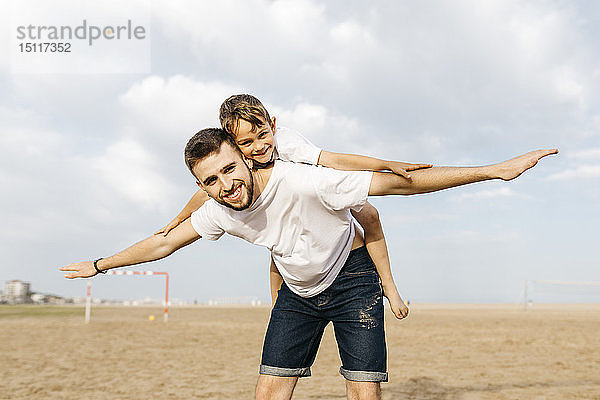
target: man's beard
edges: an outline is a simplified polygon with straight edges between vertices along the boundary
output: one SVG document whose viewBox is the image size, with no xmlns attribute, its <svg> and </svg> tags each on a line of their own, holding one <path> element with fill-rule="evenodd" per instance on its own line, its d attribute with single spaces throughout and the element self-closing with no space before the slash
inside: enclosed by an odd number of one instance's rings
<svg viewBox="0 0 600 400">
<path fill-rule="evenodd" d="M 246 186 L 248 194 L 248 200 L 246 204 L 238 205 L 234 205 L 230 204 L 219 198 L 218 202 L 223 205 L 229 208 L 237 211 L 241 211 L 249 208 L 252 203 L 253 197 L 253 175 L 247 167 L 250 179 L 250 183 L 248 187 L 243 181 L 239 189 L 241 190 L 242 188 L 241 186 Z"/>
</svg>

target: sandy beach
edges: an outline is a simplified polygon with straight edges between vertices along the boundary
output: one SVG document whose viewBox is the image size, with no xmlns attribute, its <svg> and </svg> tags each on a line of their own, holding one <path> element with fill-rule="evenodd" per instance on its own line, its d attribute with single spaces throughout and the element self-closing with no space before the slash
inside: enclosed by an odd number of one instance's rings
<svg viewBox="0 0 600 400">
<path fill-rule="evenodd" d="M 161 307 L 97 307 L 93 309 L 91 324 L 85 325 L 83 307 L 1 306 L 0 313 L 1 340 L 0 345 L 0 399 L 253 399 L 263 337 L 270 310 L 264 307 L 192 307 L 171 309 L 168 323 L 162 323 Z M 516 305 L 413 305 L 408 320 L 396 321 L 388 311 L 386 318 L 389 382 L 382 385 L 384 399 L 537 399 L 600 399 L 600 305 L 536 305 L 526 312 Z M 310 378 L 300 379 L 293 399 L 345 399 L 344 379 L 338 373 L 340 362 L 331 324 L 327 329 Z M 149 320 L 149 315 L 156 315 L 154 322 Z"/>
</svg>

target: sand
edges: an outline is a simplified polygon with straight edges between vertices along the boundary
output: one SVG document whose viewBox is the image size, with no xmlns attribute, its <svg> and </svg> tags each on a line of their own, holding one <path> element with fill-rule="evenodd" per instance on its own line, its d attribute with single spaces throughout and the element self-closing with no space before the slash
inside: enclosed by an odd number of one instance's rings
<svg viewBox="0 0 600 400">
<path fill-rule="evenodd" d="M 269 308 L 211 308 L 205 307 L 171 308 L 169 323 L 163 323 L 160 308 L 96 307 L 92 313 L 92 323 L 84 325 L 83 308 L 67 307 L 26 307 L 0 306 L 0 399 L 252 399 L 256 380 L 262 342 L 269 313 Z M 389 312 L 386 317 L 390 381 L 382 385 L 384 399 L 600 399 L 600 306 L 555 305 L 537 306 L 526 312 L 513 305 L 483 306 L 415 305 L 406 321 L 396 321 Z M 300 379 L 293 399 L 345 399 L 344 379 L 338 374 L 339 360 L 332 329 L 328 326 L 311 377 Z M 147 319 L 150 314 L 156 315 L 154 322 Z"/>
</svg>

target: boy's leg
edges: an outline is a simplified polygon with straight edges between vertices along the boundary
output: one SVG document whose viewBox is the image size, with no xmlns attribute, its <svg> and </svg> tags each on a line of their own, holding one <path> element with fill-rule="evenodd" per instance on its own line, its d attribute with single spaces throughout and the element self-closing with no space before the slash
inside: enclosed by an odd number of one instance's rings
<svg viewBox="0 0 600 400">
<path fill-rule="evenodd" d="M 291 399 L 298 377 L 283 377 L 267 375 L 259 375 L 256 391 L 256 400 L 287 400 Z"/>
<path fill-rule="evenodd" d="M 408 315 L 408 309 L 401 298 L 395 285 L 391 271 L 389 257 L 386 243 L 377 209 L 367 202 L 360 212 L 351 211 L 353 215 L 360 224 L 364 230 L 364 239 L 367 250 L 376 267 L 379 277 L 380 277 L 384 295 L 388 298 L 391 310 L 398 319 L 402 319 Z"/>
<path fill-rule="evenodd" d="M 380 382 L 357 382 L 346 380 L 346 394 L 348 400 L 381 400 L 381 393 Z"/>
</svg>

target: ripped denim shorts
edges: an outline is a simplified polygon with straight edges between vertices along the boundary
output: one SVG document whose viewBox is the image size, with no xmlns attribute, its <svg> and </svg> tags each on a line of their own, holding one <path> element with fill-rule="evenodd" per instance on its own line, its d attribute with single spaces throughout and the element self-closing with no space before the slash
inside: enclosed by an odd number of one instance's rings
<svg viewBox="0 0 600 400">
<path fill-rule="evenodd" d="M 387 381 L 386 362 L 386 350 L 382 290 L 375 266 L 364 246 L 351 251 L 344 266 L 330 287 L 318 295 L 306 299 L 294 293 L 283 283 L 272 311 L 264 342 L 260 370 L 260 374 L 280 376 L 311 376 L 310 368 L 314 361 L 325 328 L 329 322 L 333 323 L 335 335 L 342 364 L 339 372 L 347 379 L 353 381 L 380 382 Z"/>
</svg>

